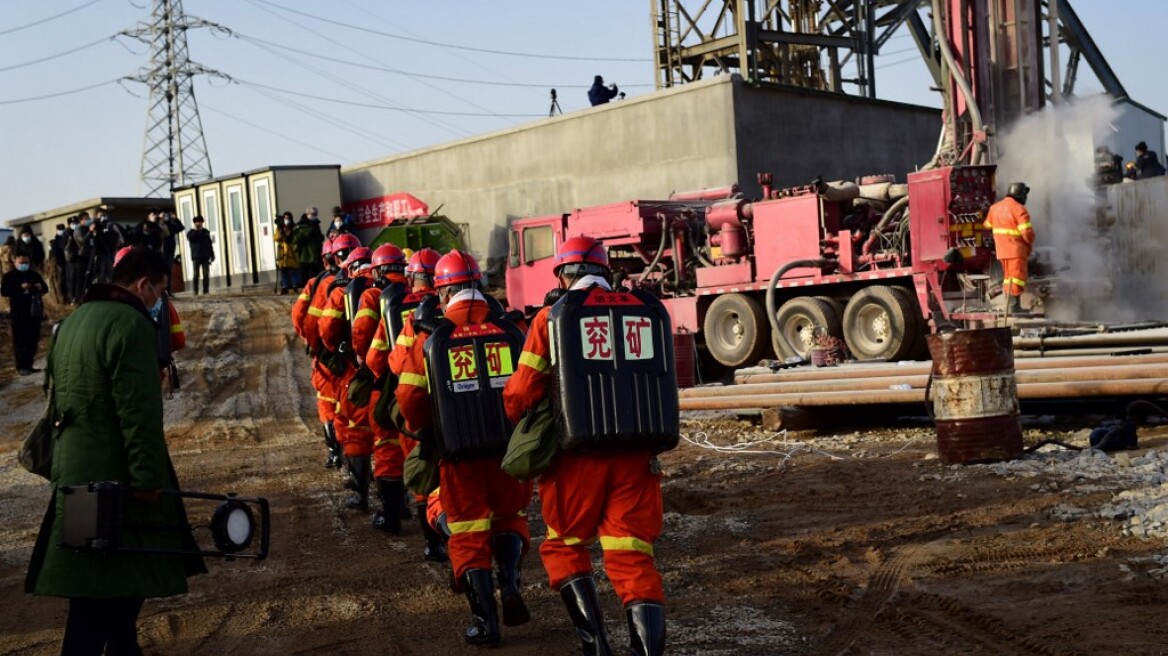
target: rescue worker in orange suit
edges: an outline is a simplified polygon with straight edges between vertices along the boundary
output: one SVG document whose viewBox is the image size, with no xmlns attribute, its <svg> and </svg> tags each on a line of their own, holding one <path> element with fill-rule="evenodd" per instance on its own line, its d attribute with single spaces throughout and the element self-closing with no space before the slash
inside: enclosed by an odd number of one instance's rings
<svg viewBox="0 0 1168 656">
<path fill-rule="evenodd" d="M 388 375 L 400 376 L 405 359 L 415 340 L 412 321 L 403 321 L 401 333 L 391 340 L 388 325 L 390 308 L 384 308 L 382 321 L 380 321 L 366 360 L 367 365 L 378 380 Z M 441 256 L 436 250 L 424 248 L 411 255 L 405 270 L 405 276 L 408 280 L 409 292 L 401 301 L 402 307 L 415 307 L 426 297 L 435 294 L 433 279 L 434 267 Z M 428 497 L 415 494 L 415 507 L 425 544 L 423 554 L 426 560 L 437 562 L 445 561 L 447 556 L 443 537 L 426 521 Z M 417 441 L 403 433 L 398 433 L 404 459 L 417 445 Z"/>
<path fill-rule="evenodd" d="M 440 462 L 440 497 L 450 533 L 448 548 L 456 588 L 466 592 L 473 619 L 464 636 L 468 644 L 492 647 L 500 642 L 499 617 L 491 568 L 493 556 L 498 566 L 498 580 L 502 603 L 502 621 L 505 626 L 518 626 L 531 618 L 520 593 L 520 573 L 522 557 L 531 541 L 525 511 L 531 500 L 532 484 L 519 482 L 501 471 L 502 449 L 500 455 Z M 435 283 L 445 319 L 459 327 L 484 324 L 493 314 L 486 298 L 478 288 L 482 273 L 472 256 L 454 250 L 442 257 L 435 266 Z M 402 414 L 413 433 L 432 428 L 434 419 L 429 389 L 428 370 L 424 348 L 429 333 L 420 330 L 403 366 L 396 394 Z M 477 387 L 479 394 L 489 394 L 491 390 Z"/>
<path fill-rule="evenodd" d="M 589 546 L 599 538 L 608 577 L 625 608 L 633 654 L 662 654 L 664 649 L 663 581 L 654 564 L 653 543 L 662 530 L 662 495 L 654 451 L 597 449 L 585 451 L 561 451 L 540 479 L 539 490 L 548 536 L 539 549 L 552 588 L 558 590 L 580 638 L 585 654 L 611 654 L 592 568 Z M 550 307 L 544 307 L 534 316 L 517 369 L 503 391 L 508 418 L 514 423 L 548 396 L 555 367 L 571 363 L 552 364 L 549 325 Z M 564 242 L 558 251 L 554 271 L 559 289 L 589 289 L 595 286 L 610 291 L 611 272 L 604 245 L 591 237 L 575 237 Z"/>
<path fill-rule="evenodd" d="M 352 328 L 361 296 L 372 283 L 371 276 L 372 251 L 364 246 L 354 248 L 340 266 L 345 277 L 338 276 L 329 286 L 328 298 L 318 322 L 321 340 L 325 348 L 336 354 L 337 362 L 331 371 L 336 377 L 337 404 L 334 422 L 349 474 L 344 487 L 354 492 L 343 500 L 346 508 L 368 511 L 368 496 L 372 473 L 373 434 L 371 424 L 371 409 L 369 405 L 359 406 L 349 400 L 348 389 L 359 370 L 353 338 Z"/>
<path fill-rule="evenodd" d="M 357 375 L 366 379 L 378 391 L 381 377 L 375 373 L 369 363 L 369 354 L 384 353 L 372 347 L 383 322 L 383 294 L 393 295 L 398 291 L 404 291 L 408 282 L 405 276 L 406 260 L 403 251 L 391 242 L 374 249 L 372 257 L 373 284 L 362 293 L 358 310 L 352 324 L 352 342 L 359 366 L 363 368 Z M 395 427 L 385 427 L 370 418 L 370 425 L 373 432 L 373 474 L 383 508 L 373 514 L 372 523 L 374 528 L 395 535 L 401 533 L 401 518 L 409 518 L 409 509 L 405 506 L 404 485 L 402 480 L 405 455 L 401 450 L 400 433 Z M 376 404 L 379 392 L 375 391 L 369 398 L 369 408 Z M 383 375 L 388 368 L 381 365 L 380 370 Z"/>
<path fill-rule="evenodd" d="M 1025 206 L 1030 189 L 1022 182 L 1013 182 L 1008 187 L 1007 196 L 990 207 L 984 225 L 993 232 L 996 254 L 1003 268 L 1003 291 L 1007 296 L 1006 313 L 1022 312 L 1020 298 L 1026 287 L 1028 276 L 1028 261 L 1035 238 L 1030 216 Z"/>
<path fill-rule="evenodd" d="M 305 341 L 307 353 L 313 358 L 312 384 L 317 394 L 318 418 L 322 425 L 327 454 L 325 465 L 328 469 L 341 467 L 342 451 L 336 436 L 334 425 L 336 398 L 331 376 L 319 357 L 325 354 L 320 346 L 318 324 L 321 308 L 327 298 L 327 289 L 337 274 L 338 268 L 333 257 L 333 241 L 325 241 L 322 246 L 321 257 L 324 268 L 322 272 L 308 280 L 292 308 L 292 321 L 295 332 Z"/>
</svg>

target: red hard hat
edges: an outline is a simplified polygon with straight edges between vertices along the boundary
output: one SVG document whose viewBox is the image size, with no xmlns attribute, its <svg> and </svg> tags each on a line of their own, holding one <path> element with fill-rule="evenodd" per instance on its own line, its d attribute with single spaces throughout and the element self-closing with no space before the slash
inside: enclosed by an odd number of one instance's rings
<svg viewBox="0 0 1168 656">
<path fill-rule="evenodd" d="M 332 254 L 333 250 L 333 240 L 329 239 L 325 239 L 322 244 L 321 253 L 322 256 L 327 256 Z"/>
<path fill-rule="evenodd" d="M 581 263 L 598 265 L 609 269 L 609 259 L 604 245 L 594 238 L 586 236 L 578 236 L 567 240 L 560 247 L 556 255 L 553 273 L 557 274 L 562 266 L 568 264 Z"/>
<path fill-rule="evenodd" d="M 456 249 L 451 251 L 439 259 L 434 266 L 434 286 L 439 288 L 447 286 L 481 280 L 481 271 L 476 261 L 470 254 L 462 253 Z"/>
<path fill-rule="evenodd" d="M 406 260 L 403 251 L 397 246 L 391 243 L 386 243 L 376 248 L 372 255 L 372 265 L 375 267 L 397 264 L 404 265 Z"/>
<path fill-rule="evenodd" d="M 113 266 L 117 266 L 124 256 L 134 249 L 132 246 L 125 246 L 117 251 L 115 255 Z"/>
<path fill-rule="evenodd" d="M 362 246 L 361 242 L 355 235 L 348 233 L 342 233 L 333 238 L 332 243 L 332 249 L 334 253 L 341 250 L 347 250 L 357 248 Z"/>
<path fill-rule="evenodd" d="M 359 263 L 364 263 L 368 264 L 373 255 L 372 251 L 368 247 L 358 246 L 351 250 L 341 266 L 346 269 L 348 269 Z"/>
<path fill-rule="evenodd" d="M 433 275 L 437 262 L 443 257 L 436 250 L 429 248 L 423 248 L 412 255 L 405 270 L 405 274 L 420 274 Z"/>
</svg>

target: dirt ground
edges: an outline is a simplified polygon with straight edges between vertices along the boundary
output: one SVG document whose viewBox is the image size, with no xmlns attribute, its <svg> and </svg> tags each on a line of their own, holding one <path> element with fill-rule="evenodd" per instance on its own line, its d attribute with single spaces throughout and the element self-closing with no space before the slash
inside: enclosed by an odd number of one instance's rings
<svg viewBox="0 0 1168 656">
<path fill-rule="evenodd" d="M 664 456 L 665 532 L 656 547 L 666 584 L 670 654 L 1037 654 L 1168 654 L 1166 550 L 1163 538 L 1135 538 L 1122 518 L 1105 519 L 1096 511 L 1149 479 L 1110 475 L 1110 459 L 1086 473 L 1056 465 L 1057 455 L 1033 456 L 1022 466 L 943 467 L 937 463 L 931 430 L 918 424 L 785 435 L 764 432 L 749 420 L 709 413 L 684 416 L 682 446 Z M 468 614 L 464 599 L 449 592 L 446 568 L 423 562 L 416 524 L 396 540 L 371 530 L 368 516 L 342 508 L 339 474 L 325 468 L 306 357 L 295 342 L 287 319 L 289 297 L 254 296 L 179 302 L 191 345 L 178 356 L 185 381 L 167 405 L 168 441 L 184 488 L 266 496 L 273 509 L 272 552 L 266 561 L 210 561 L 210 575 L 192 579 L 190 595 L 147 602 L 140 623 L 141 642 L 147 654 L 473 654 L 460 638 Z M 47 484 L 20 469 L 11 454 L 41 408 L 39 377 L 0 377 L 0 522 L 0 654 L 55 654 L 67 605 L 60 599 L 26 597 L 21 587 L 35 532 L 47 500 Z M 547 586 L 537 557 L 524 563 L 524 585 L 534 621 L 506 631 L 501 654 L 574 654 L 578 645 L 558 598 Z M 1085 444 L 1084 426 L 1041 420 L 1028 425 L 1027 440 L 1055 437 Z M 623 644 L 628 633 L 610 585 L 600 577 L 613 642 Z M 1168 429 L 1144 429 L 1139 453 L 1168 450 Z M 533 535 L 543 536 L 543 524 L 533 520 Z"/>
</svg>

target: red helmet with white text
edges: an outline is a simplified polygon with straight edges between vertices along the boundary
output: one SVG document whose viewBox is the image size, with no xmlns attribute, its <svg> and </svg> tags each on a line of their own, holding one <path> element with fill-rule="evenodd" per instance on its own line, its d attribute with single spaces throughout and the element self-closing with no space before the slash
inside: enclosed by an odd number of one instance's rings
<svg viewBox="0 0 1168 656">
<path fill-rule="evenodd" d="M 350 251 L 348 255 L 341 265 L 345 270 L 353 270 L 356 266 L 369 263 L 373 255 L 370 249 L 362 246 L 358 246 Z"/>
<path fill-rule="evenodd" d="M 387 267 L 383 271 L 402 273 L 405 269 L 406 265 L 406 260 L 404 252 L 397 246 L 391 243 L 385 243 L 380 246 L 373 252 L 372 259 L 372 265 L 375 267 Z"/>
<path fill-rule="evenodd" d="M 410 258 L 405 270 L 406 275 L 415 274 L 421 274 L 433 276 L 437 262 L 441 259 L 442 255 L 435 250 L 430 248 L 423 248 L 413 254 Z"/>
<path fill-rule="evenodd" d="M 348 233 L 343 233 L 331 239 L 332 247 L 332 255 L 338 266 L 343 266 L 343 263 L 353 249 L 361 247 L 361 241 L 355 236 Z"/>
</svg>

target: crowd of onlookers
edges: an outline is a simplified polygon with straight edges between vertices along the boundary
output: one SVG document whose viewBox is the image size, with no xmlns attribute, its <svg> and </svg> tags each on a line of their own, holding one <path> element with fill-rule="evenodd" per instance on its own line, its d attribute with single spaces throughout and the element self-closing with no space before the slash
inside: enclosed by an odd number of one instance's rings
<svg viewBox="0 0 1168 656">
<path fill-rule="evenodd" d="M 330 241 L 338 234 L 355 232 L 356 226 L 352 217 L 338 206 L 333 208 L 333 220 L 323 233 L 317 207 L 308 207 L 298 220 L 287 210 L 277 217 L 277 229 L 275 234 L 276 256 L 280 294 L 296 293 L 311 278 L 321 272 L 320 253 L 325 239 Z"/>
</svg>

